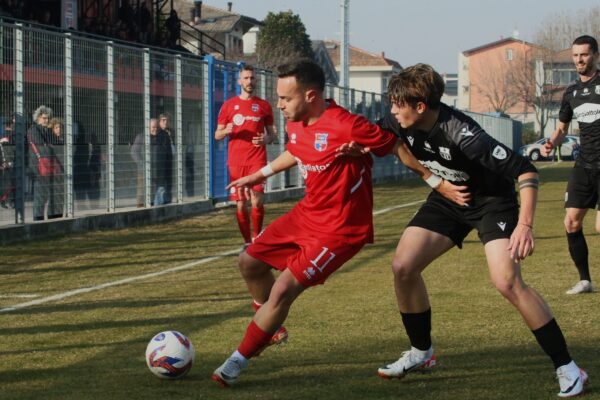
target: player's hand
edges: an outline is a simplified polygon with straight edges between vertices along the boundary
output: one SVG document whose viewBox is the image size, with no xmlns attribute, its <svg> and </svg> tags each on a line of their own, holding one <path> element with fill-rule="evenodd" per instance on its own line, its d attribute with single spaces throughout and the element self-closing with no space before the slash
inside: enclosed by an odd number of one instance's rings
<svg viewBox="0 0 600 400">
<path fill-rule="evenodd" d="M 230 123 L 226 125 L 224 131 L 226 135 L 230 135 L 233 131 L 233 125 L 234 124 Z"/>
<path fill-rule="evenodd" d="M 553 143 L 548 139 L 541 148 L 540 151 L 542 155 L 542 156 L 547 157 L 549 156 L 554 147 Z"/>
<path fill-rule="evenodd" d="M 267 144 L 268 138 L 264 133 L 257 133 L 256 136 L 253 137 L 252 140 L 253 145 L 257 147 L 265 146 Z"/>
<path fill-rule="evenodd" d="M 250 188 L 264 179 L 258 179 L 256 178 L 256 174 L 252 174 L 252 175 L 245 176 L 229 183 L 226 187 L 227 191 L 228 190 L 235 187 L 236 188 Z"/>
<path fill-rule="evenodd" d="M 510 238 L 508 249 L 510 252 L 511 259 L 517 261 L 522 260 L 533 253 L 534 249 L 534 241 L 532 228 L 526 224 L 518 223 Z"/>
<path fill-rule="evenodd" d="M 442 182 L 435 190 L 439 192 L 443 196 L 449 200 L 461 206 L 468 206 L 470 201 L 472 197 L 470 192 L 468 192 L 468 186 L 461 186 L 455 185 L 448 181 L 444 179 Z"/>
<path fill-rule="evenodd" d="M 350 156 L 357 157 L 362 156 L 370 152 L 370 147 L 365 147 L 353 141 L 350 142 L 343 144 L 336 149 L 335 157 L 344 156 Z"/>
</svg>

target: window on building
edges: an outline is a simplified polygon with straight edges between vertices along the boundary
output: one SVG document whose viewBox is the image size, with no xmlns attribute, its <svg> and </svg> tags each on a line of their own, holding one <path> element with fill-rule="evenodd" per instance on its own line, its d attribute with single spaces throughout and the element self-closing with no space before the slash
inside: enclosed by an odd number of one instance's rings
<svg viewBox="0 0 600 400">
<path fill-rule="evenodd" d="M 512 61 L 513 59 L 513 49 L 507 49 L 506 54 L 506 58 L 508 61 Z"/>
</svg>

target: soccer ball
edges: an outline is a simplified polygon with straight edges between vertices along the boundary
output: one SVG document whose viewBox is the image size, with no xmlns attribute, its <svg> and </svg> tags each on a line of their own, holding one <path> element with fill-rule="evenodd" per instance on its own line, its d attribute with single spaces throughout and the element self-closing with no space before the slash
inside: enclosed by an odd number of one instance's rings
<svg viewBox="0 0 600 400">
<path fill-rule="evenodd" d="M 187 374 L 192 367 L 195 355 L 195 350 L 189 338 L 177 331 L 165 331 L 159 333 L 152 338 L 148 344 L 146 350 L 146 362 L 148 367 L 153 374 L 160 378 L 167 379 L 173 379 L 180 378 Z"/>
</svg>

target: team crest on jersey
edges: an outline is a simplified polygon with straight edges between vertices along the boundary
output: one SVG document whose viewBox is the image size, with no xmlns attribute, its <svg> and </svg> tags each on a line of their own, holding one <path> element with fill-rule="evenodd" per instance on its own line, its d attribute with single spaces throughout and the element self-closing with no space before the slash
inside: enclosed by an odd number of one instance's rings
<svg viewBox="0 0 600 400">
<path fill-rule="evenodd" d="M 411 146 L 413 146 L 414 141 L 414 137 L 410 136 L 407 137 L 407 138 Z"/>
<path fill-rule="evenodd" d="M 583 89 L 582 97 L 583 96 L 588 96 L 590 93 L 589 89 L 587 87 Z"/>
<path fill-rule="evenodd" d="M 314 147 L 317 151 L 321 152 L 326 150 L 327 148 L 327 138 L 328 134 L 326 133 L 315 133 L 315 136 Z"/>
<path fill-rule="evenodd" d="M 234 107 L 234 110 L 239 110 L 239 105 L 236 104 Z"/>
<path fill-rule="evenodd" d="M 251 107 L 253 112 L 255 112 L 255 113 L 259 111 L 259 105 L 255 103 L 253 103 Z"/>
<path fill-rule="evenodd" d="M 296 144 L 296 140 L 297 136 L 296 133 L 291 133 L 290 137 L 289 135 L 290 141 L 292 144 Z"/>
<path fill-rule="evenodd" d="M 493 157 L 494 157 L 499 160 L 505 160 L 508 155 L 506 151 L 502 146 L 498 145 L 494 148 L 494 149 L 492 153 Z"/>
<path fill-rule="evenodd" d="M 595 85 L 595 92 L 596 94 L 600 94 L 600 85 Z"/>
<path fill-rule="evenodd" d="M 451 160 L 451 156 L 450 149 L 445 147 L 439 147 L 439 152 L 442 158 L 443 158 L 449 161 Z"/>
</svg>

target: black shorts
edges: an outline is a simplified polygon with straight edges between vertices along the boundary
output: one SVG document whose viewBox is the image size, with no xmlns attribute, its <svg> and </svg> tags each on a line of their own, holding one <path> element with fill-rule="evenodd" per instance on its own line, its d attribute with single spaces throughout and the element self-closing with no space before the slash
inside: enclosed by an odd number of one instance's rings
<svg viewBox="0 0 600 400">
<path fill-rule="evenodd" d="M 450 204 L 434 191 L 407 225 L 419 227 L 441 234 L 449 238 L 460 248 L 464 239 L 472 229 L 477 229 L 479 238 L 483 244 L 498 239 L 510 237 L 518 222 L 519 207 L 516 199 L 496 197 L 491 197 L 475 199 L 470 207 L 462 207 Z"/>
<path fill-rule="evenodd" d="M 565 195 L 565 208 L 571 208 L 584 209 L 588 208 L 593 209 L 600 205 L 599 197 L 600 183 L 600 169 L 591 169 L 575 166 L 572 170 L 569 178 Z"/>
</svg>

